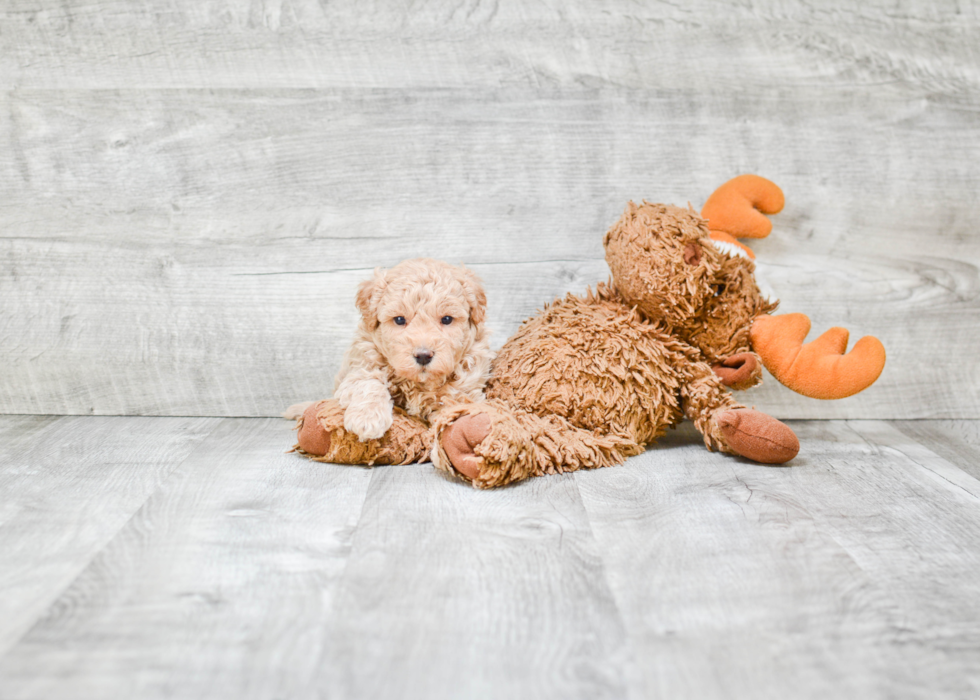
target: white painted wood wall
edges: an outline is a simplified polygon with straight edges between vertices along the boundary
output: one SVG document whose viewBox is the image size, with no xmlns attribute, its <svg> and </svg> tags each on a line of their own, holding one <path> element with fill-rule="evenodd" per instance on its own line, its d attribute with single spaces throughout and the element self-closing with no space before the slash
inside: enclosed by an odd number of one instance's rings
<svg viewBox="0 0 980 700">
<path fill-rule="evenodd" d="M 742 171 L 763 174 L 783 186 L 788 202 L 769 239 L 755 243 L 763 273 L 790 311 L 807 312 L 817 333 L 834 324 L 881 337 L 890 355 L 884 374 L 871 390 L 845 401 L 821 402 L 797 397 L 771 380 L 745 400 L 778 416 L 790 418 L 980 418 L 980 4 L 956 1 L 597 3 L 328 3 L 311 0 L 89 0 L 6 0 L 0 10 L 0 411 L 6 413 L 274 416 L 291 402 L 325 396 L 355 322 L 353 288 L 373 267 L 424 254 L 470 265 L 486 280 L 497 346 L 540 304 L 607 278 L 600 237 L 631 197 L 699 206 L 715 187 Z"/>
</svg>

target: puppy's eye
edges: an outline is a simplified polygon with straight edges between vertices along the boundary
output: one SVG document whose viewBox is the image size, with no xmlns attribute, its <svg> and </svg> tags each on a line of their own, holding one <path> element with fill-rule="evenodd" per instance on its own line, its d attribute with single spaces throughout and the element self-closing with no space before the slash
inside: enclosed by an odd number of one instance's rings
<svg viewBox="0 0 980 700">
<path fill-rule="evenodd" d="M 454 320 L 452 316 L 446 316 L 442 317 L 441 322 L 444 325 L 450 325 L 453 321 Z"/>
<path fill-rule="evenodd" d="M 726 288 L 725 284 L 717 284 L 712 286 L 713 291 L 715 297 L 719 296 L 724 293 Z"/>
<path fill-rule="evenodd" d="M 402 316 L 398 316 L 393 318 L 393 321 L 397 324 L 395 325 L 404 326 L 406 323 L 406 319 Z"/>
</svg>

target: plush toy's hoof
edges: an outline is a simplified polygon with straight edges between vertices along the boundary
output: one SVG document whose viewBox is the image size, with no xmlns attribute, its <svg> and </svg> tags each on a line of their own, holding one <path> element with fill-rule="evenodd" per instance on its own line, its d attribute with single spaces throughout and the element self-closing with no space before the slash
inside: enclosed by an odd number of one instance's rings
<svg viewBox="0 0 980 700">
<path fill-rule="evenodd" d="M 443 433 L 441 438 L 442 446 L 452 465 L 459 473 L 471 480 L 476 480 L 484 463 L 483 458 L 476 454 L 474 448 L 482 442 L 489 434 L 491 430 L 491 421 L 489 416 L 483 413 L 464 415 L 448 426 Z"/>
<path fill-rule="evenodd" d="M 718 364 L 714 365 L 712 369 L 725 386 L 738 390 L 749 388 L 761 373 L 761 367 L 758 358 L 754 353 L 748 352 L 733 355 L 723 360 Z"/>
<path fill-rule="evenodd" d="M 322 426 L 316 415 L 322 402 L 314 402 L 306 408 L 302 416 L 302 423 L 298 435 L 298 445 L 303 452 L 316 456 L 324 456 L 329 452 L 331 441 L 330 435 Z"/>
<path fill-rule="evenodd" d="M 713 416 L 714 421 L 720 429 L 730 448 L 740 455 L 754 461 L 766 464 L 781 464 L 787 462 L 797 455 L 800 447 L 798 438 L 789 427 L 772 417 L 752 409 L 738 409 L 719 412 Z"/>
</svg>

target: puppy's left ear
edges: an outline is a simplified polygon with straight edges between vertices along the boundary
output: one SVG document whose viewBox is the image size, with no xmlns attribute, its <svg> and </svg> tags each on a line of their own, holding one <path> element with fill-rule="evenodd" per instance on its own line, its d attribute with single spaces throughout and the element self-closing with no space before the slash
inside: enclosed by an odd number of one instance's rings
<svg viewBox="0 0 980 700">
<path fill-rule="evenodd" d="M 473 271 L 461 266 L 455 269 L 456 278 L 463 288 L 465 297 L 469 306 L 470 320 L 474 325 L 481 325 L 485 319 L 487 298 L 481 280 Z"/>
</svg>

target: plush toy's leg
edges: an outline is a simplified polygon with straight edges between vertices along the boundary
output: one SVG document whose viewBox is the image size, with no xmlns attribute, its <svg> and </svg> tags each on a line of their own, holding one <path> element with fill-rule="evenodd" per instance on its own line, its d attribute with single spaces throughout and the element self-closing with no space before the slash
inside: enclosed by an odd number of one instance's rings
<svg viewBox="0 0 980 700">
<path fill-rule="evenodd" d="M 693 363 L 682 369 L 686 377 L 681 389 L 681 405 L 685 415 L 703 435 L 708 448 L 739 455 L 760 463 L 775 464 L 784 463 L 795 457 L 799 450 L 799 441 L 790 428 L 774 418 L 763 413 L 747 408 L 735 401 L 723 387 L 723 383 L 707 364 Z"/>
<path fill-rule="evenodd" d="M 398 407 L 394 410 L 392 426 L 382 438 L 361 442 L 356 435 L 344 430 L 344 410 L 335 399 L 313 403 L 306 409 L 298 424 L 298 440 L 295 450 L 317 461 L 345 464 L 402 464 L 427 461 L 432 444 L 433 430 L 421 419 L 408 415 Z"/>
<path fill-rule="evenodd" d="M 621 463 L 627 457 L 642 452 L 643 448 L 630 438 L 614 434 L 602 435 L 573 426 L 566 419 L 556 416 L 541 417 L 531 413 L 515 410 L 498 400 L 483 403 L 462 405 L 440 412 L 434 423 L 435 435 L 431 461 L 439 468 L 465 478 L 478 488 L 490 488 L 541 475 L 566 472 Z"/>
</svg>

